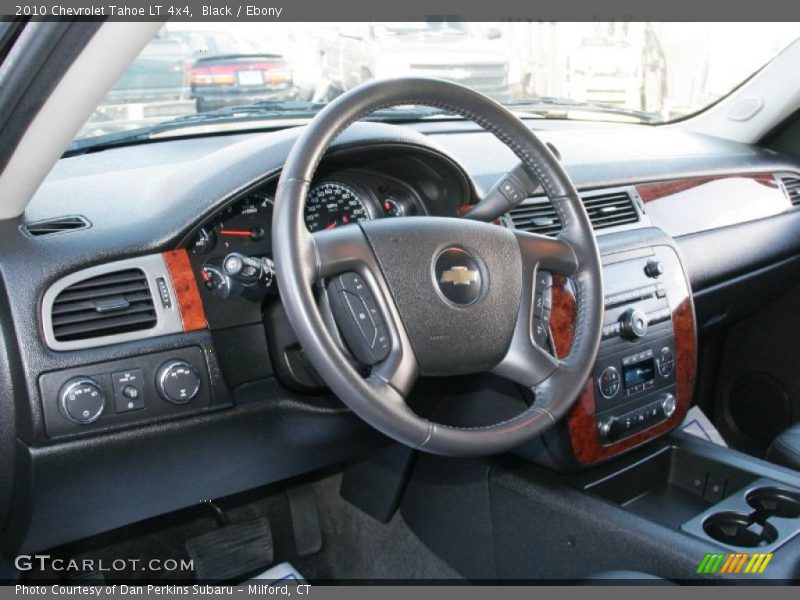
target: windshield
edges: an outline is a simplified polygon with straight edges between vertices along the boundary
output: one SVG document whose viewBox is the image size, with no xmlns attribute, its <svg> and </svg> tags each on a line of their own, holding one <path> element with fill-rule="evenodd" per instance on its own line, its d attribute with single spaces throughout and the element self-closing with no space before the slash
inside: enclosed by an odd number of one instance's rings
<svg viewBox="0 0 800 600">
<path fill-rule="evenodd" d="M 235 128 L 245 121 L 251 129 L 268 120 L 270 126 L 304 121 L 336 96 L 364 82 L 387 77 L 418 76 L 443 78 L 479 90 L 527 117 L 600 120 L 654 124 L 663 123 L 697 112 L 729 93 L 798 37 L 800 26 L 794 23 L 573 23 L 522 22 L 468 23 L 456 21 L 325 23 L 172 23 L 165 25 L 126 70 L 77 136 L 76 144 L 87 146 L 109 138 L 121 140 L 126 132 L 159 136 L 184 135 L 190 127 Z M 395 119 L 446 118 L 440 111 L 417 111 L 413 106 L 384 114 Z"/>
</svg>

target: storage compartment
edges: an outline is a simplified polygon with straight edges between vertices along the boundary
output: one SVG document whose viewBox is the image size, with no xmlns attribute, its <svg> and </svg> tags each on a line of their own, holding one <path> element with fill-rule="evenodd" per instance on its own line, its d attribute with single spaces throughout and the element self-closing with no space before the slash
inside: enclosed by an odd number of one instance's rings
<svg viewBox="0 0 800 600">
<path fill-rule="evenodd" d="M 800 518 L 800 493 L 783 488 L 782 487 L 759 487 L 749 492 L 746 496 L 747 503 L 756 510 L 757 513 L 764 518 L 773 516 L 792 519 L 793 518 Z"/>
<path fill-rule="evenodd" d="M 731 549 L 739 550 L 750 548 L 757 548 L 764 551 L 773 551 L 800 533 L 800 490 L 766 479 L 758 479 L 739 492 L 734 494 L 683 524 L 681 529 L 700 538 L 709 538 Z"/>
<path fill-rule="evenodd" d="M 761 522 L 752 515 L 738 512 L 718 512 L 703 520 L 703 530 L 710 538 L 727 545 L 745 548 L 763 547 L 773 543 L 778 539 L 778 533 L 774 526 L 767 522 Z"/>
<path fill-rule="evenodd" d="M 587 485 L 586 490 L 620 506 L 626 510 L 663 525 L 677 529 L 688 520 L 707 510 L 727 496 L 742 489 L 756 479 L 753 474 L 688 452 L 676 447 L 668 447 L 611 475 Z"/>
</svg>

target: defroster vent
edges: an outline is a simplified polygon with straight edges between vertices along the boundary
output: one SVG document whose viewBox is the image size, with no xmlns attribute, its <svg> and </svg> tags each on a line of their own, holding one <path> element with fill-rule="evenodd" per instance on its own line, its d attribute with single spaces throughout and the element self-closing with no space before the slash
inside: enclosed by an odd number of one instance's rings
<svg viewBox="0 0 800 600">
<path fill-rule="evenodd" d="M 78 216 L 66 216 L 47 220 L 24 224 L 21 228 L 28 236 L 36 238 L 89 228 L 90 224 L 84 217 Z"/>
<path fill-rule="evenodd" d="M 143 269 L 131 268 L 106 273 L 71 284 L 60 292 L 53 301 L 52 310 L 52 325 L 54 338 L 59 342 L 81 340 L 153 328 L 157 322 L 157 316 L 147 277 Z"/>
</svg>

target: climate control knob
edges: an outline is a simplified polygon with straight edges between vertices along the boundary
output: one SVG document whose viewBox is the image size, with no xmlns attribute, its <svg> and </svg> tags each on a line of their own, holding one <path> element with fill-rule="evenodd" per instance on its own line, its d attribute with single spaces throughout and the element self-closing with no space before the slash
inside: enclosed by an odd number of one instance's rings
<svg viewBox="0 0 800 600">
<path fill-rule="evenodd" d="M 668 419 L 675 413 L 677 406 L 676 398 L 673 394 L 667 393 L 662 397 L 661 401 L 661 406 L 664 417 Z"/>
<path fill-rule="evenodd" d="M 674 369 L 675 361 L 673 352 L 667 347 L 665 347 L 660 350 L 656 360 L 658 371 L 661 376 L 665 378 L 669 377 L 672 373 Z"/>
<path fill-rule="evenodd" d="M 615 396 L 618 392 L 620 388 L 620 377 L 619 373 L 615 367 L 609 366 L 603 370 L 598 379 L 598 387 L 601 394 L 604 398 L 609 399 Z"/>
<path fill-rule="evenodd" d="M 159 369 L 156 376 L 156 387 L 158 392 L 164 400 L 176 404 L 185 404 L 192 400 L 198 393 L 200 386 L 200 378 L 192 365 L 183 360 L 170 360 L 162 365 Z"/>
<path fill-rule="evenodd" d="M 615 441 L 617 432 L 615 427 L 617 420 L 613 415 L 608 417 L 604 418 L 598 422 L 598 435 L 602 443 L 610 443 Z"/>
<path fill-rule="evenodd" d="M 620 318 L 621 332 L 624 337 L 630 340 L 638 339 L 646 335 L 648 328 L 648 321 L 647 317 L 642 311 L 635 309 L 630 309 L 623 314 Z"/>
<path fill-rule="evenodd" d="M 96 381 L 87 377 L 76 377 L 67 381 L 61 388 L 59 395 L 59 408 L 64 417 L 77 424 L 88 424 L 94 422 L 103 414 L 106 403 L 102 390 Z"/>
</svg>

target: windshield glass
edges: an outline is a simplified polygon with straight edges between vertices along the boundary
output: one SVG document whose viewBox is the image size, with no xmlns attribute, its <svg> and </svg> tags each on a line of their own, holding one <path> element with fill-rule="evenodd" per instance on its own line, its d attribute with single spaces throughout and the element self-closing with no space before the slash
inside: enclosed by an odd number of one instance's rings
<svg viewBox="0 0 800 600">
<path fill-rule="evenodd" d="M 451 80 L 483 92 L 524 115 L 543 118 L 609 120 L 653 124 L 667 122 L 698 111 L 726 95 L 798 37 L 800 26 L 794 23 L 578 23 L 519 22 L 467 23 L 456 21 L 421 22 L 319 23 L 171 23 L 164 26 L 130 65 L 77 136 L 79 145 L 98 143 L 112 135 L 118 141 L 128 132 L 160 136 L 181 135 L 190 127 L 232 128 L 245 120 L 251 128 L 261 121 L 300 123 L 338 95 L 366 81 L 388 77 L 421 76 Z M 442 114 L 402 106 L 385 118 L 443 118 Z"/>
</svg>

